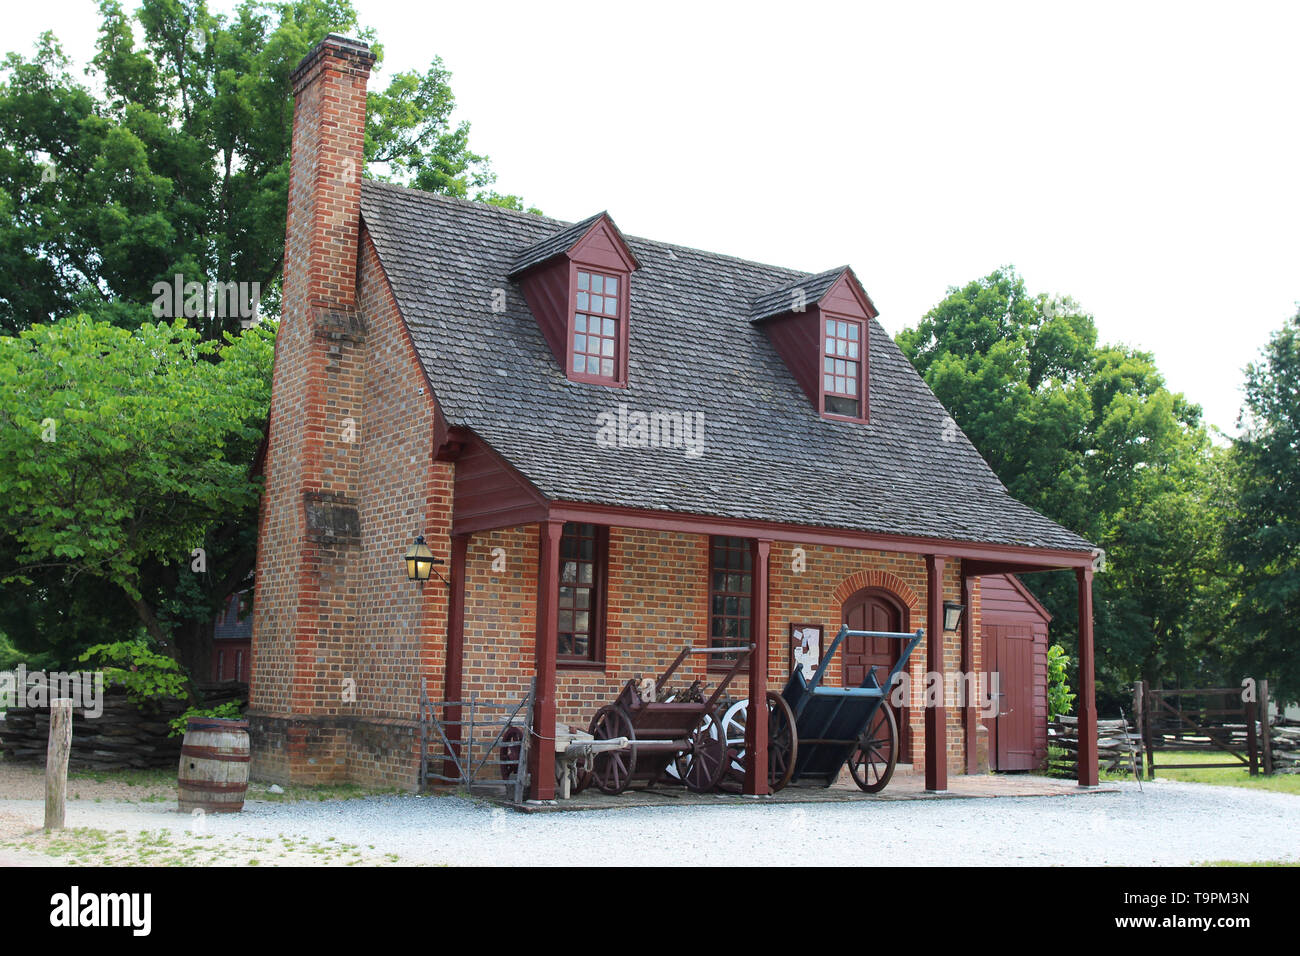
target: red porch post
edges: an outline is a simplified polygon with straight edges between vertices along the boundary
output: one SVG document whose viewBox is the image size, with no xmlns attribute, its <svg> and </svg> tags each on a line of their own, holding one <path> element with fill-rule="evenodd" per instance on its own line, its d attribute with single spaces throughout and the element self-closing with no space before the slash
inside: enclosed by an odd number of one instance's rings
<svg viewBox="0 0 1300 956">
<path fill-rule="evenodd" d="M 759 796 L 768 794 L 768 728 L 766 702 L 768 658 L 769 565 L 771 540 L 759 539 L 754 542 L 752 617 L 751 641 L 755 646 L 749 661 L 749 718 L 746 725 L 746 750 L 747 756 L 743 791 L 745 795 Z"/>
<path fill-rule="evenodd" d="M 555 796 L 554 745 L 555 722 L 557 709 L 555 696 L 558 617 L 558 571 L 560 544 L 563 528 L 563 521 L 546 520 L 539 522 L 537 593 L 535 641 L 535 692 L 533 712 L 533 735 L 529 748 L 530 800 L 553 800 Z"/>
<path fill-rule="evenodd" d="M 1078 716 L 1078 783 L 1082 786 L 1098 786 L 1097 720 L 1095 698 L 1094 661 L 1094 635 L 1092 589 L 1093 569 L 1089 566 L 1075 568 L 1078 591 L 1078 640 L 1079 646 L 1078 665 L 1079 677 Z"/>
<path fill-rule="evenodd" d="M 933 792 L 942 792 L 947 790 L 946 713 L 943 696 L 944 653 L 943 648 L 943 599 L 942 584 L 946 558 L 928 553 L 925 557 L 927 576 L 927 671 L 940 675 L 940 696 L 937 706 L 930 706 L 927 699 L 925 710 L 925 790 Z"/>
<path fill-rule="evenodd" d="M 446 653 L 444 673 L 444 701 L 457 702 L 462 699 L 463 687 L 465 573 L 469 534 L 456 534 L 451 537 Z M 447 721 L 446 734 L 449 742 L 459 755 L 460 726 L 455 722 L 461 720 L 459 707 L 451 707 L 444 712 Z M 449 760 L 445 764 L 444 776 L 456 777 L 455 764 Z"/>
<path fill-rule="evenodd" d="M 967 775 L 978 773 L 978 714 L 977 707 L 979 703 L 970 692 L 972 688 L 971 680 L 974 670 L 974 642 L 973 603 L 976 578 L 962 574 L 962 603 L 965 608 L 963 615 L 961 648 L 963 679 L 966 695 L 963 712 L 965 762 Z M 980 682 L 975 678 L 973 687 L 978 688 Z"/>
</svg>

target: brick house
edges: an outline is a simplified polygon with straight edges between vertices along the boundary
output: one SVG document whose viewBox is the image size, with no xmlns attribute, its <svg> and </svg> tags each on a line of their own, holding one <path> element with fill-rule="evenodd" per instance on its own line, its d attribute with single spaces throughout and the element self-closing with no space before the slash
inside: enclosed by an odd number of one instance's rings
<svg viewBox="0 0 1300 956">
<path fill-rule="evenodd" d="M 536 727 L 560 720 L 583 727 L 631 675 L 657 673 L 684 643 L 750 642 L 758 647 L 736 693 L 761 692 L 790 674 L 789 628 L 812 623 L 831 636 L 845 620 L 927 631 L 910 673 L 983 670 L 981 578 L 1012 573 L 1073 568 L 1080 586 L 1080 720 L 1093 721 L 1091 544 L 1013 499 L 883 330 L 867 292 L 847 266 L 811 275 L 622 234 L 606 212 L 572 224 L 361 179 L 366 84 L 373 57 L 364 44 L 331 35 L 297 67 L 282 318 L 276 352 L 256 586 L 251 703 L 254 776 L 284 782 L 354 781 L 416 787 L 420 680 L 447 700 L 518 697 L 537 678 Z M 902 755 L 925 768 L 927 788 L 943 790 L 948 776 L 988 765 L 979 712 L 952 702 L 902 713 Z M 448 585 L 409 583 L 400 558 L 417 534 L 444 560 Z M 533 798 L 553 796 L 553 756 L 544 738 L 530 752 Z M 831 680 L 857 680 L 881 649 L 851 647 Z M 959 633 L 936 628 L 945 598 L 968 607 Z M 749 768 L 748 792 L 767 789 L 761 766 Z M 1084 759 L 1080 783 L 1095 783 L 1096 763 Z"/>
</svg>

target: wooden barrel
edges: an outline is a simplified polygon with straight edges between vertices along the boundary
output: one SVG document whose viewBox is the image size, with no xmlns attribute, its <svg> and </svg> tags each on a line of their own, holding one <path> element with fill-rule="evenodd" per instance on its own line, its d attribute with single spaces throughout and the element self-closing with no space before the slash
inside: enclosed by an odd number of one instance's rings
<svg viewBox="0 0 1300 956">
<path fill-rule="evenodd" d="M 250 751 L 247 721 L 211 718 L 190 718 L 182 745 L 178 778 L 179 808 L 183 813 L 201 809 L 207 812 L 239 812 L 243 806 L 248 785 Z"/>
</svg>

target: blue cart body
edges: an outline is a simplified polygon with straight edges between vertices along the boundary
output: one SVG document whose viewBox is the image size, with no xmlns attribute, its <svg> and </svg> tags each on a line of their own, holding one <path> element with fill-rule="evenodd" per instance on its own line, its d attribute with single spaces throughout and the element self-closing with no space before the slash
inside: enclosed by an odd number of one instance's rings
<svg viewBox="0 0 1300 956">
<path fill-rule="evenodd" d="M 912 633 L 865 631 L 852 631 L 845 626 L 839 631 L 811 680 L 804 678 L 802 667 L 796 666 L 782 693 L 794 714 L 798 747 L 792 781 L 809 780 L 827 785 L 833 783 L 852 754 L 893 684 L 896 675 L 905 668 L 911 654 L 924 635 L 923 628 Z M 900 655 L 883 682 L 876 677 L 876 666 L 871 666 L 859 687 L 832 687 L 823 685 L 823 679 L 831 661 L 847 637 L 881 638 L 896 639 L 906 642 Z"/>
</svg>

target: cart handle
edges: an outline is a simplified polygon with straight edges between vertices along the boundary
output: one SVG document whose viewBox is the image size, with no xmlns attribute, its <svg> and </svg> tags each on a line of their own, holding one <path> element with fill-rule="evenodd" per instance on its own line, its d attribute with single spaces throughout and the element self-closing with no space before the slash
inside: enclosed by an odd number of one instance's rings
<svg viewBox="0 0 1300 956">
<path fill-rule="evenodd" d="M 892 682 L 894 677 L 905 665 L 915 647 L 926 633 L 922 627 L 913 632 L 858 631 L 849 629 L 845 624 L 839 631 L 806 689 L 811 692 L 819 685 L 836 652 L 845 638 L 850 636 L 857 637 L 883 638 L 903 640 L 910 642 L 890 672 L 887 680 L 883 686 L 887 688 Z"/>
</svg>

